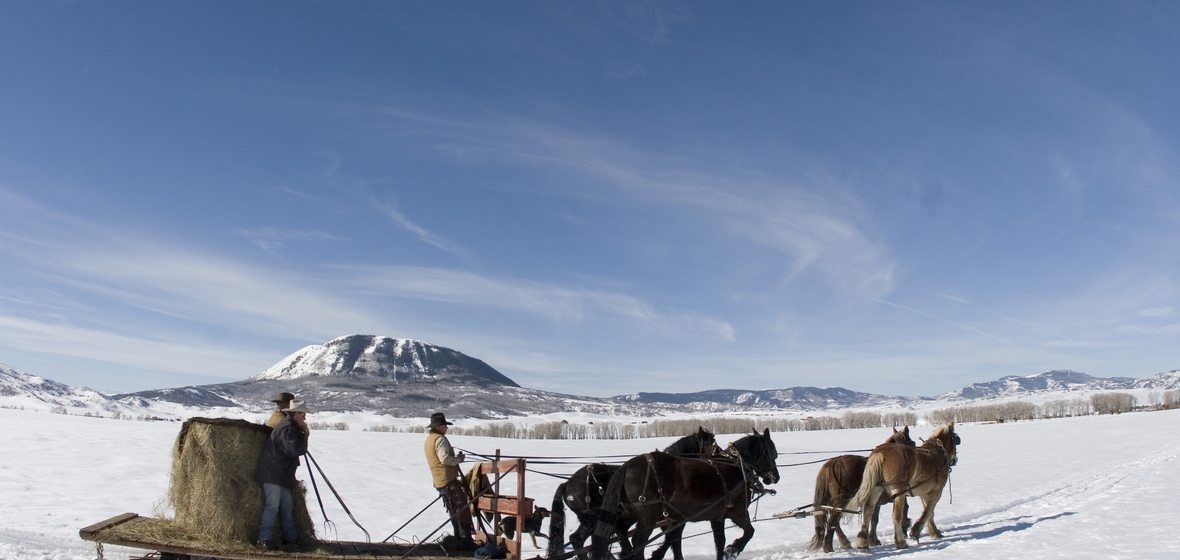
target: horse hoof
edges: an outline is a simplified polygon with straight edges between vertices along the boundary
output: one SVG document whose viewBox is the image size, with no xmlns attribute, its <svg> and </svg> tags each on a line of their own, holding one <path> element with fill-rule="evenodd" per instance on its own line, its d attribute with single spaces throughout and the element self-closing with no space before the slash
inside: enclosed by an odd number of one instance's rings
<svg viewBox="0 0 1180 560">
<path fill-rule="evenodd" d="M 736 560 L 741 551 L 731 546 L 729 546 L 723 550 L 723 556 L 724 560 Z"/>
</svg>

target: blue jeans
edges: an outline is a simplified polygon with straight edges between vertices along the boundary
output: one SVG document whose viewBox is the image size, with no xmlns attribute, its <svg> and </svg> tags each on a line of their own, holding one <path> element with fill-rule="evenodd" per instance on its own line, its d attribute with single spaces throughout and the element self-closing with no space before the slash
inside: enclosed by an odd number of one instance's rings
<svg viewBox="0 0 1180 560">
<path fill-rule="evenodd" d="M 271 541 L 276 515 L 280 518 L 283 534 L 285 541 L 294 541 L 299 538 L 295 528 L 293 517 L 293 500 L 291 490 L 276 484 L 265 483 L 263 487 L 265 495 L 265 505 L 262 516 L 259 537 L 260 541 Z"/>
</svg>

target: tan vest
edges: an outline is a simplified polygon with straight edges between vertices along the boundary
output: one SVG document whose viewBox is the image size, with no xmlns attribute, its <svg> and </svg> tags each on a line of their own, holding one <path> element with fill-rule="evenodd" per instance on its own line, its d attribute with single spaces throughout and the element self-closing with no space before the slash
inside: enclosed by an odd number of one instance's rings
<svg viewBox="0 0 1180 560">
<path fill-rule="evenodd" d="M 435 446 L 438 438 L 443 437 L 440 433 L 431 431 L 426 439 L 424 448 L 427 462 L 430 468 L 433 480 L 433 484 L 437 488 L 445 487 L 450 481 L 455 480 L 458 476 L 459 470 L 457 466 L 444 465 L 438 456 L 438 453 Z"/>
</svg>

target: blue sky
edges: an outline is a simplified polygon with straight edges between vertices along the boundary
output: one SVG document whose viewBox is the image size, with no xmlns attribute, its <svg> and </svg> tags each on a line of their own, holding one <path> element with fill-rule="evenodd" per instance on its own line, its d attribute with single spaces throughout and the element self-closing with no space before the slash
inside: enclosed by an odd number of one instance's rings
<svg viewBox="0 0 1180 560">
<path fill-rule="evenodd" d="M 1179 6 L 1164 2 L 625 2 L 584 2 L 5 2 L 0 15 L 0 363 L 67 383 L 115 392 L 243 380 L 304 346 L 355 332 L 421 340 L 477 356 L 526 387 L 596 396 L 648 391 L 835 386 L 883 394 L 930 395 L 1001 377 L 1067 368 L 1099 376 L 1141 377 L 1180 367 Z"/>
</svg>

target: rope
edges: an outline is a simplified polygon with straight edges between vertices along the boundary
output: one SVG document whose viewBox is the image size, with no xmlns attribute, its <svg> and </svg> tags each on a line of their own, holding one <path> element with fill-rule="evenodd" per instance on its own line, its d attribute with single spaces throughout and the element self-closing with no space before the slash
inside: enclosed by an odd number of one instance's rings
<svg viewBox="0 0 1180 560">
<path fill-rule="evenodd" d="M 433 501 L 407 521 L 400 527 L 382 541 L 383 543 L 388 541 L 415 519 L 436 503 L 443 497 L 440 493 Z"/>
<path fill-rule="evenodd" d="M 525 458 L 529 463 L 542 464 L 579 464 L 583 462 L 600 462 L 610 464 L 620 464 L 637 455 L 605 455 L 583 456 L 543 456 L 509 455 L 500 454 L 501 460 L 508 459 Z M 798 455 L 823 454 L 835 456 L 852 453 L 872 452 L 872 449 L 855 449 L 842 451 L 808 451 L 786 452 L 779 453 L 779 455 Z M 454 447 L 465 454 L 490 459 L 494 456 L 475 452 L 464 448 Z M 594 459 L 624 459 L 619 461 L 591 461 Z M 812 463 L 799 463 L 794 465 L 777 465 L 780 466 L 794 466 Z"/>
</svg>

